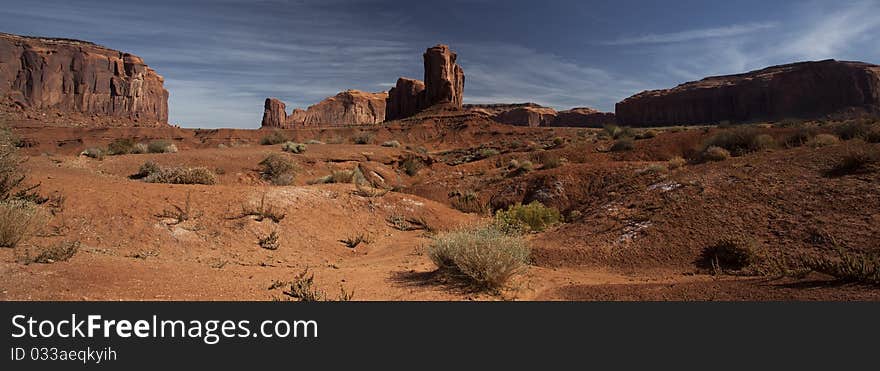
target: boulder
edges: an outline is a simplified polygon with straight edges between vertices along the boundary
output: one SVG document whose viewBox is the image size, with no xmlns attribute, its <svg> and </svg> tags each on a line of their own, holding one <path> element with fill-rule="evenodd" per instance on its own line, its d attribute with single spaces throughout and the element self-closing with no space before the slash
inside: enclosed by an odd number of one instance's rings
<svg viewBox="0 0 880 371">
<path fill-rule="evenodd" d="M 776 66 L 736 75 L 709 77 L 699 81 L 686 83 L 671 89 L 647 91 L 639 93 L 616 104 L 617 119 L 621 124 L 635 126 L 717 123 L 723 121 L 739 122 L 791 118 L 814 118 L 856 109 L 877 113 L 880 109 L 880 66 L 859 62 L 826 60 L 814 62 L 805 62 Z"/>
<path fill-rule="evenodd" d="M 87 42 L 78 40 L 22 36 L 0 33 L 0 98 L 12 102 L 14 106 L 41 111 L 49 110 L 82 114 L 125 118 L 142 125 L 166 125 L 168 117 L 167 101 L 169 92 L 163 88 L 164 79 L 145 64 L 140 57 Z"/>
</svg>

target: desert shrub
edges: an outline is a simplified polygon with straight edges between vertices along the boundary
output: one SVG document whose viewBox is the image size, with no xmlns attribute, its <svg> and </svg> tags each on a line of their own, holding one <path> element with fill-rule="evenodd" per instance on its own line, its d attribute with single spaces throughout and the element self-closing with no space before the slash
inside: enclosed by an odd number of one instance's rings
<svg viewBox="0 0 880 371">
<path fill-rule="evenodd" d="M 871 143 L 880 143 L 880 124 L 876 123 L 875 123 L 871 129 L 865 134 L 864 139 L 866 142 Z"/>
<path fill-rule="evenodd" d="M 628 137 L 623 137 L 623 138 L 616 140 L 610 148 L 611 152 L 619 152 L 630 151 L 634 149 L 634 144 L 632 139 Z"/>
<path fill-rule="evenodd" d="M 14 247 L 18 244 L 28 239 L 41 230 L 45 226 L 48 221 L 48 216 L 47 212 L 34 203 L 22 200 L 5 200 L 0 202 L 0 247 Z"/>
<path fill-rule="evenodd" d="M 258 244 L 261 248 L 269 250 L 277 250 L 280 245 L 280 240 L 279 242 L 280 237 L 276 231 L 272 231 L 269 235 L 265 236 L 259 238 Z"/>
<path fill-rule="evenodd" d="M 399 141 L 395 140 L 390 140 L 392 141 L 387 141 L 382 143 L 383 148 L 384 147 L 397 148 L 401 147 L 401 143 Z"/>
<path fill-rule="evenodd" d="M 262 178 L 275 185 L 289 185 L 293 183 L 295 175 L 298 170 L 296 165 L 293 161 L 282 155 L 276 154 L 271 154 L 259 163 L 261 167 L 260 173 Z"/>
<path fill-rule="evenodd" d="M 683 157 L 677 156 L 667 161 L 667 168 L 670 169 L 676 169 L 684 166 L 688 163 L 687 162 Z"/>
<path fill-rule="evenodd" d="M 832 134 L 819 134 L 807 141 L 806 145 L 816 148 L 821 147 L 832 145 L 839 143 L 840 141 L 838 137 Z"/>
<path fill-rule="evenodd" d="M 422 230 L 430 232 L 433 230 L 425 219 L 424 217 L 408 217 L 398 214 L 393 214 L 386 217 L 386 222 L 395 229 L 403 231 Z"/>
<path fill-rule="evenodd" d="M 358 233 L 358 234 L 341 239 L 340 241 L 349 248 L 355 248 L 362 243 L 366 244 L 370 242 L 368 238 L 362 233 Z"/>
<path fill-rule="evenodd" d="M 767 134 L 760 134 L 755 136 L 752 144 L 753 150 L 763 150 L 772 149 L 777 147 L 777 143 L 775 139 L 771 135 Z"/>
<path fill-rule="evenodd" d="M 355 144 L 363 145 L 372 143 L 373 141 L 373 134 L 368 132 L 357 132 L 352 138 L 352 142 Z"/>
<path fill-rule="evenodd" d="M 837 256 L 835 257 L 824 256 L 814 257 L 807 257 L 802 259 L 802 265 L 808 269 L 835 277 L 835 278 L 844 282 L 853 282 L 869 284 L 880 285 L 880 256 L 846 251 L 842 246 L 836 246 Z"/>
<path fill-rule="evenodd" d="M 151 160 L 145 162 L 139 167 L 138 172 L 131 176 L 132 179 L 140 179 L 145 178 L 151 175 L 159 172 L 162 168 L 155 162 Z"/>
<path fill-rule="evenodd" d="M 473 191 L 453 191 L 448 195 L 451 199 L 451 206 L 460 211 L 467 213 L 486 214 L 488 210 L 487 206 L 483 203 L 481 201 L 477 193 Z"/>
<path fill-rule="evenodd" d="M 413 176 L 417 175 L 420 170 L 424 167 L 424 163 L 421 159 L 417 157 L 411 156 L 403 160 L 400 166 L 408 176 Z"/>
<path fill-rule="evenodd" d="M 440 270 L 456 273 L 468 279 L 478 286 L 491 289 L 497 289 L 503 287 L 510 278 L 524 270 L 529 261 L 530 249 L 525 241 L 520 237 L 510 235 L 491 227 L 481 227 L 442 233 L 434 237 L 427 250 L 427 254 Z"/>
<path fill-rule="evenodd" d="M 278 224 L 286 215 L 286 213 L 274 203 L 266 201 L 266 195 L 263 194 L 259 203 L 242 204 L 240 213 L 226 218 L 229 219 L 238 219 L 250 217 L 259 222 L 268 219 Z"/>
<path fill-rule="evenodd" d="M 635 136 L 634 132 L 631 128 L 627 127 L 621 127 L 612 124 L 603 126 L 603 133 L 604 135 L 613 139 L 629 138 L 633 138 Z"/>
<path fill-rule="evenodd" d="M 304 302 L 330 301 L 335 300 L 330 298 L 326 292 L 314 286 L 314 274 L 310 274 L 307 268 L 298 274 L 290 284 L 288 291 L 282 292 L 286 295 Z M 353 297 L 355 293 L 346 291 L 344 287 L 340 287 L 340 293 L 335 301 L 350 301 Z"/>
<path fill-rule="evenodd" d="M 561 213 L 555 208 L 547 207 L 538 201 L 534 201 L 526 205 L 518 204 L 510 206 L 507 210 L 501 210 L 497 211 L 494 218 L 494 222 L 498 229 L 508 232 L 540 232 L 562 221 Z"/>
<path fill-rule="evenodd" d="M 801 127 L 794 132 L 784 137 L 782 142 L 786 147 L 791 148 L 798 147 L 804 145 L 808 142 L 817 134 L 815 128 L 809 128 Z"/>
<path fill-rule="evenodd" d="M 121 155 L 128 154 L 132 153 L 136 143 L 133 139 L 129 138 L 119 138 L 121 139 L 116 139 L 109 143 L 107 149 L 108 154 L 113 155 Z"/>
<path fill-rule="evenodd" d="M 518 176 L 530 172 L 535 168 L 532 162 L 527 160 L 520 161 L 513 159 L 508 162 L 507 168 L 510 176 Z"/>
<path fill-rule="evenodd" d="M 832 173 L 841 175 L 859 172 L 867 170 L 872 165 L 880 162 L 880 150 L 874 147 L 856 146 L 850 146 L 843 155 L 833 167 L 831 170 Z"/>
<path fill-rule="evenodd" d="M 171 208 L 167 208 L 155 215 L 159 218 L 168 219 L 173 219 L 174 221 L 170 225 L 180 224 L 187 221 L 196 219 L 202 216 L 202 212 L 195 210 L 191 198 L 191 193 L 188 192 L 183 205 L 179 205 L 171 204 Z"/>
<path fill-rule="evenodd" d="M 132 155 L 133 154 L 144 154 L 149 153 L 149 147 L 147 144 L 143 143 L 135 143 L 131 150 Z"/>
<path fill-rule="evenodd" d="M 318 140 L 313 139 L 308 141 L 307 140 L 306 144 L 314 145 L 318 145 L 325 144 L 325 143 Z"/>
<path fill-rule="evenodd" d="M 479 151 L 479 156 L 484 159 L 487 158 L 499 155 L 500 153 L 497 149 L 491 148 L 484 148 Z"/>
<path fill-rule="evenodd" d="M 639 174 L 659 174 L 668 172 L 669 169 L 665 165 L 661 164 L 651 164 L 651 165 L 638 171 Z"/>
<path fill-rule="evenodd" d="M 0 157 L 0 200 L 6 200 L 13 196 L 13 192 L 24 181 L 25 176 L 19 166 L 25 161 L 18 153 L 13 141 L 10 139 L 11 135 L 6 133 L 0 129 Z"/>
<path fill-rule="evenodd" d="M 730 157 L 730 152 L 723 148 L 716 146 L 710 146 L 703 151 L 700 156 L 703 161 L 710 161 L 714 162 L 717 161 L 724 161 Z"/>
<path fill-rule="evenodd" d="M 192 168 L 180 167 L 175 167 L 161 168 L 160 166 L 159 170 L 152 173 L 143 178 L 143 182 L 154 183 L 183 184 L 198 184 L 211 185 L 217 183 L 216 175 L 210 170 L 204 167 L 196 167 Z"/>
<path fill-rule="evenodd" d="M 148 145 L 148 153 L 174 153 L 178 152 L 178 147 L 171 142 L 167 140 L 153 140 Z"/>
<path fill-rule="evenodd" d="M 304 152 L 305 152 L 306 148 L 307 148 L 306 144 L 301 143 L 297 143 L 288 141 L 282 144 L 282 149 L 283 151 L 292 153 L 297 154 Z"/>
<path fill-rule="evenodd" d="M 542 165 L 542 169 L 552 169 L 560 167 L 562 164 L 562 159 L 560 156 L 553 154 L 545 154 L 540 157 L 540 161 Z"/>
<path fill-rule="evenodd" d="M 77 253 L 81 245 L 80 241 L 63 241 L 50 246 L 41 248 L 33 256 L 29 250 L 26 256 L 21 259 L 20 261 L 26 264 L 34 263 L 47 264 L 62 261 L 67 261 Z"/>
<path fill-rule="evenodd" d="M 554 148 L 560 148 L 565 145 L 566 142 L 564 138 L 557 136 L 552 139 L 552 143 L 551 147 Z"/>
<path fill-rule="evenodd" d="M 726 271 L 740 271 L 760 262 L 762 258 L 757 247 L 757 243 L 753 240 L 747 238 L 735 237 L 726 237 L 719 240 L 714 244 L 705 248 L 702 253 L 700 262 L 703 267 L 712 268 L 714 272 L 719 273 Z"/>
<path fill-rule="evenodd" d="M 334 170 L 331 174 L 308 182 L 308 184 L 317 184 L 340 183 L 352 183 L 354 180 L 354 175 L 355 175 L 353 170 Z"/>
<path fill-rule="evenodd" d="M 274 130 L 261 138 L 260 143 L 262 145 L 275 145 L 283 143 L 289 140 L 287 138 L 280 130 Z"/>
<path fill-rule="evenodd" d="M 776 127 L 787 128 L 795 127 L 799 127 L 804 124 L 804 120 L 795 118 L 786 118 L 779 121 L 772 126 Z"/>
<path fill-rule="evenodd" d="M 90 147 L 81 152 L 81 155 L 84 156 L 95 159 L 102 160 L 106 154 L 104 150 L 98 147 Z"/>
<path fill-rule="evenodd" d="M 835 135 L 844 140 L 857 139 L 866 139 L 872 131 L 878 127 L 878 124 L 868 120 L 851 120 L 835 126 L 832 129 Z"/>
<path fill-rule="evenodd" d="M 635 139 L 640 140 L 653 138 L 657 136 L 657 132 L 654 130 L 649 129 L 647 130 L 642 130 L 637 132 L 635 136 Z"/>
<path fill-rule="evenodd" d="M 750 127 L 735 127 L 737 128 L 719 131 L 703 143 L 703 148 L 705 149 L 713 146 L 722 148 L 728 151 L 732 154 L 738 156 L 761 149 L 758 138 L 760 135 L 757 129 Z"/>
</svg>

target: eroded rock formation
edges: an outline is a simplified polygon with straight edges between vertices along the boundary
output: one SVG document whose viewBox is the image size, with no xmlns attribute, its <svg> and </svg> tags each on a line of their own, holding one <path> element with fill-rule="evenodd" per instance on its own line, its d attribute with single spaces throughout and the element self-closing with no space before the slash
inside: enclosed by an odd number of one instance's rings
<svg viewBox="0 0 880 371">
<path fill-rule="evenodd" d="M 605 112 L 601 112 L 591 108 L 584 107 L 580 107 L 558 112 L 556 116 L 547 126 L 568 127 L 601 127 L 605 125 L 616 123 L 616 118 L 614 113 Z"/>
<path fill-rule="evenodd" d="M 366 125 L 381 123 L 385 120 L 387 94 L 383 92 L 375 93 L 368 93 L 355 90 L 347 90 L 309 107 L 305 110 L 296 109 L 287 116 L 284 103 L 274 98 L 267 98 L 264 107 L 264 113 L 262 123 L 262 127 L 285 128 L 329 126 Z"/>
<path fill-rule="evenodd" d="M 614 124 L 616 121 L 614 113 L 601 112 L 591 108 L 582 107 L 558 112 L 552 108 L 539 105 L 535 103 L 517 103 L 513 104 L 464 104 L 464 110 L 485 114 L 498 122 L 512 125 L 538 127 L 560 126 L 577 127 L 601 127 L 608 124 Z"/>
<path fill-rule="evenodd" d="M 636 126 L 678 124 L 696 124 L 726 121 L 736 122 L 790 118 L 811 118 L 835 113 L 849 109 L 861 109 L 877 113 L 880 108 L 880 66 L 865 63 L 826 60 L 815 62 L 805 62 L 776 66 L 741 74 L 706 78 L 699 81 L 686 83 L 671 89 L 646 91 L 626 99 L 616 105 L 617 118 L 622 124 Z"/>
<path fill-rule="evenodd" d="M 11 106 L 24 110 L 50 110 L 83 114 L 119 117 L 129 119 L 139 125 L 167 125 L 168 113 L 167 105 L 168 93 L 163 87 L 164 79 L 147 66 L 140 57 L 87 42 L 67 39 L 29 37 L 0 33 L 0 97 Z"/>
<path fill-rule="evenodd" d="M 392 120 L 406 118 L 435 105 L 446 105 L 454 109 L 462 109 L 464 84 L 465 80 L 462 68 L 456 63 L 457 55 L 446 46 L 441 44 L 427 49 L 423 55 L 424 63 L 424 81 L 407 78 L 398 79 L 396 86 L 389 91 L 388 100 L 386 106 L 386 120 Z"/>
</svg>

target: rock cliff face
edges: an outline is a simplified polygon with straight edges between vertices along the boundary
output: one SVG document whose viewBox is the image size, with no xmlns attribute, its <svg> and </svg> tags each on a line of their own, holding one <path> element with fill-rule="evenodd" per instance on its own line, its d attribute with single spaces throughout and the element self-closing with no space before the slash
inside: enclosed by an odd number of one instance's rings
<svg viewBox="0 0 880 371">
<path fill-rule="evenodd" d="M 456 109 L 462 109 L 463 95 L 465 78 L 462 68 L 456 63 L 457 55 L 446 46 L 441 44 L 427 49 L 423 55 L 424 63 L 424 82 L 415 79 L 403 78 L 398 79 L 396 86 L 389 91 L 386 107 L 386 120 L 392 120 L 406 118 L 435 105 L 444 105 Z"/>
<path fill-rule="evenodd" d="M 467 104 L 463 106 L 466 111 L 479 112 L 487 115 L 496 121 L 507 124 L 520 126 L 543 127 L 559 126 L 578 127 L 600 127 L 604 125 L 616 123 L 615 115 L 611 113 L 601 112 L 594 109 L 583 107 L 558 112 L 552 108 L 543 106 L 533 103 L 517 103 L 513 104 Z"/>
<path fill-rule="evenodd" d="M 286 108 L 284 103 L 274 98 L 267 98 L 264 107 L 264 113 L 262 123 L 262 127 L 281 128 L 287 128 L 331 126 L 368 125 L 382 123 L 385 119 L 387 93 L 382 92 L 378 93 L 367 93 L 355 90 L 347 90 L 309 107 L 307 110 L 295 109 L 290 115 L 286 115 Z"/>
<path fill-rule="evenodd" d="M 167 125 L 168 111 L 167 106 L 168 92 L 163 88 L 164 79 L 147 66 L 140 57 L 83 41 L 60 39 L 29 37 L 0 33 L 0 98 L 11 106 L 24 110 L 50 110 L 100 116 L 113 116 L 129 119 L 138 125 Z"/>
<path fill-rule="evenodd" d="M 527 106 L 514 108 L 510 110 L 501 112 L 492 118 L 499 122 L 512 125 L 536 127 L 547 126 L 556 118 L 557 113 L 554 109 L 546 107 L 531 107 Z"/>
<path fill-rule="evenodd" d="M 804 62 L 771 67 L 742 74 L 706 78 L 699 81 L 686 83 L 671 89 L 641 92 L 616 104 L 617 118 L 622 124 L 636 126 L 676 124 L 696 124 L 729 121 L 737 122 L 768 119 L 779 119 L 791 117 L 810 118 L 831 114 L 853 108 L 876 112 L 880 109 L 880 66 L 865 63 L 827 60 L 815 62 Z"/>
<path fill-rule="evenodd" d="M 602 127 L 602 126 L 616 123 L 615 113 L 601 112 L 591 108 L 581 107 L 558 112 L 555 118 L 546 126 L 577 127 Z"/>
</svg>

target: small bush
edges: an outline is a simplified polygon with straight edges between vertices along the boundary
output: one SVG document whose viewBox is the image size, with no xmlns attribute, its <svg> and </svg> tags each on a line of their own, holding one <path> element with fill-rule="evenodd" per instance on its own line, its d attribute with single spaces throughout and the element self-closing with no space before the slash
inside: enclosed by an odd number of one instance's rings
<svg viewBox="0 0 880 371">
<path fill-rule="evenodd" d="M 616 140 L 610 149 L 613 152 L 619 152 L 630 151 L 634 149 L 634 143 L 632 139 L 628 137 L 626 137 Z"/>
<path fill-rule="evenodd" d="M 802 127 L 793 133 L 788 135 L 783 139 L 783 143 L 786 147 L 791 148 L 798 147 L 804 145 L 810 141 L 816 134 L 816 130 L 812 128 L 804 128 Z"/>
<path fill-rule="evenodd" d="M 771 135 L 765 134 L 758 134 L 753 140 L 752 146 L 754 150 L 763 150 L 772 149 L 777 147 L 777 143 L 775 139 Z"/>
<path fill-rule="evenodd" d="M 106 153 L 103 149 L 96 147 L 92 147 L 85 149 L 80 155 L 99 160 L 103 160 L 104 157 Z"/>
<path fill-rule="evenodd" d="M 156 162 L 152 161 L 145 161 L 139 168 L 138 172 L 131 176 L 132 179 L 140 179 L 145 178 L 151 175 L 160 172 L 161 168 Z"/>
<path fill-rule="evenodd" d="M 455 192 L 450 192 L 448 196 L 452 199 L 451 204 L 452 207 L 460 211 L 467 213 L 486 214 L 488 210 L 487 206 L 483 203 L 481 201 L 477 193 L 473 191 L 453 191 Z"/>
<path fill-rule="evenodd" d="M 261 166 L 260 173 L 263 179 L 264 179 L 275 185 L 289 185 L 293 183 L 295 176 L 298 169 L 295 163 L 283 155 L 275 154 L 271 154 L 258 164 Z"/>
<path fill-rule="evenodd" d="M 314 286 L 314 274 L 310 274 L 307 268 L 298 274 L 290 284 L 289 290 L 282 292 L 286 295 L 301 300 L 299 301 L 308 302 L 331 301 L 326 292 Z M 353 292 L 349 292 L 340 286 L 340 294 L 335 301 L 350 301 L 353 297 Z"/>
<path fill-rule="evenodd" d="M 362 243 L 366 244 L 370 242 L 366 236 L 362 232 L 354 236 L 350 236 L 339 241 L 344 244 L 349 248 L 355 248 Z"/>
<path fill-rule="evenodd" d="M 261 222 L 267 218 L 275 223 L 279 223 L 286 215 L 283 210 L 279 209 L 274 203 L 266 203 L 266 194 L 263 194 L 259 203 L 257 204 L 242 204 L 240 214 L 229 217 L 226 219 L 239 219 L 247 217 L 252 217 L 256 222 Z"/>
<path fill-rule="evenodd" d="M 502 288 L 510 278 L 524 270 L 529 260 L 530 250 L 527 244 L 522 238 L 510 235 L 496 229 L 483 227 L 443 233 L 434 237 L 427 250 L 427 254 L 439 269 L 459 274 L 481 287 L 492 289 Z"/>
<path fill-rule="evenodd" d="M 844 140 L 857 139 L 861 139 L 865 140 L 869 135 L 869 133 L 879 125 L 869 120 L 853 120 L 834 126 L 833 131 L 838 137 Z"/>
<path fill-rule="evenodd" d="M 638 132 L 635 136 L 635 139 L 640 140 L 653 138 L 657 136 L 657 132 L 654 130 L 649 129 L 647 130 L 642 130 Z"/>
<path fill-rule="evenodd" d="M 361 145 L 370 144 L 373 142 L 373 134 L 368 132 L 360 132 L 355 134 L 355 135 L 352 139 L 353 143 Z"/>
<path fill-rule="evenodd" d="M 292 153 L 297 154 L 304 152 L 305 152 L 307 147 L 306 144 L 301 143 L 297 143 L 288 141 L 282 144 L 282 149 L 283 151 Z"/>
<path fill-rule="evenodd" d="M 604 125 L 603 128 L 603 133 L 604 135 L 613 139 L 630 138 L 635 137 L 634 132 L 631 128 L 627 127 L 620 127 L 616 125 Z"/>
<path fill-rule="evenodd" d="M 147 144 L 143 143 L 136 143 L 133 147 L 131 151 L 132 154 L 144 154 L 149 153 L 149 147 Z"/>
<path fill-rule="evenodd" d="M 123 155 L 132 153 L 136 144 L 134 140 L 130 138 L 121 138 L 112 141 L 108 146 L 107 149 L 108 154 L 113 155 Z"/>
<path fill-rule="evenodd" d="M 669 169 L 664 165 L 662 164 L 652 164 L 645 168 L 638 171 L 639 174 L 660 174 L 668 172 Z"/>
<path fill-rule="evenodd" d="M 196 219 L 202 216 L 203 213 L 198 211 L 194 210 L 191 200 L 191 194 L 188 192 L 183 206 L 171 204 L 172 208 L 163 210 L 161 213 L 156 214 L 157 217 L 165 219 L 173 219 L 174 221 L 170 225 L 180 224 L 187 221 Z"/>
<path fill-rule="evenodd" d="M 879 162 L 880 162 L 880 151 L 873 147 L 869 148 L 861 146 L 857 147 L 853 146 L 848 148 L 844 154 L 831 170 L 831 172 L 840 175 L 860 172 L 868 170 L 870 166 Z"/>
<path fill-rule="evenodd" d="M 483 159 L 499 155 L 500 153 L 497 149 L 491 148 L 484 148 L 479 151 L 479 157 Z"/>
<path fill-rule="evenodd" d="M 837 136 L 830 134 L 819 134 L 809 140 L 806 144 L 810 147 L 816 148 L 821 147 L 837 144 L 841 141 L 839 139 Z"/>
<path fill-rule="evenodd" d="M 676 169 L 685 166 L 688 162 L 683 158 L 679 156 L 677 156 L 667 161 L 667 165 L 668 169 Z"/>
<path fill-rule="evenodd" d="M 814 271 L 829 275 L 844 282 L 853 282 L 877 285 L 880 285 L 880 256 L 876 255 L 872 256 L 865 254 L 848 252 L 841 246 L 837 246 L 837 254 L 836 258 L 826 256 L 816 257 L 810 257 L 802 259 L 802 265 L 807 268 Z"/>
<path fill-rule="evenodd" d="M 210 170 L 204 167 L 184 168 L 186 167 L 172 167 L 168 168 L 162 168 L 146 176 L 143 180 L 148 183 L 188 184 L 198 184 L 211 185 L 217 183 L 216 175 Z"/>
<path fill-rule="evenodd" d="M 508 162 L 507 168 L 509 171 L 509 176 L 518 176 L 530 172 L 535 168 L 532 162 L 527 160 L 520 161 L 513 159 Z"/>
<path fill-rule="evenodd" d="M 308 182 L 308 184 L 317 184 L 340 183 L 352 183 L 354 180 L 354 170 L 335 170 L 329 175 Z"/>
<path fill-rule="evenodd" d="M 407 217 L 397 214 L 387 216 L 386 222 L 395 229 L 403 231 L 424 230 L 429 232 L 433 230 L 423 217 Z"/>
<path fill-rule="evenodd" d="M 562 158 L 557 155 L 553 154 L 546 154 L 540 157 L 540 161 L 542 165 L 542 169 L 552 169 L 560 167 L 562 164 Z"/>
<path fill-rule="evenodd" d="M 174 144 L 169 141 L 165 140 L 157 140 L 151 141 L 148 145 L 148 149 L 149 153 L 174 153 L 178 152 L 178 148 Z"/>
<path fill-rule="evenodd" d="M 710 161 L 714 162 L 719 161 L 724 161 L 730 157 L 730 152 L 723 148 L 715 146 L 710 146 L 703 151 L 700 158 L 704 161 Z"/>
<path fill-rule="evenodd" d="M 67 261 L 77 253 L 81 244 L 79 241 L 63 241 L 54 245 L 41 249 L 35 256 L 31 256 L 29 251 L 27 254 L 22 260 L 23 263 L 28 264 L 32 263 L 49 264 L 62 261 Z"/>
<path fill-rule="evenodd" d="M 495 219 L 494 223 L 502 230 L 516 232 L 522 229 L 521 226 L 527 227 L 525 231 L 539 232 L 543 231 L 548 227 L 555 225 L 562 221 L 561 214 L 557 209 L 545 206 L 536 200 L 527 205 L 518 204 L 510 206 L 507 210 L 499 210 L 495 215 Z"/>
<path fill-rule="evenodd" d="M 395 140 L 390 140 L 392 141 L 387 141 L 382 143 L 383 148 L 384 147 L 397 148 L 401 147 L 401 143 L 400 142 Z"/>
<path fill-rule="evenodd" d="M 48 221 L 48 216 L 47 212 L 32 202 L 21 200 L 8 200 L 4 201 L 0 201 L 0 247 L 14 247 L 20 243 L 28 239 L 43 229 Z"/>
<path fill-rule="evenodd" d="M 424 167 L 424 162 L 417 157 L 411 156 L 404 159 L 400 166 L 403 168 L 405 173 L 409 176 L 413 176 L 417 175 L 420 170 Z"/>
<path fill-rule="evenodd" d="M 325 143 L 318 140 L 313 139 L 308 141 L 307 140 L 306 144 L 313 145 L 318 145 L 325 144 Z"/>
<path fill-rule="evenodd" d="M 732 129 L 723 130 L 715 134 L 703 143 L 703 149 L 711 147 L 719 147 L 728 151 L 732 154 L 738 156 L 761 149 L 758 138 L 760 135 L 757 129 L 750 127 L 737 127 Z"/>
<path fill-rule="evenodd" d="M 260 143 L 262 145 L 275 145 L 283 143 L 289 140 L 287 138 L 280 130 L 274 130 L 261 138 Z"/>
<path fill-rule="evenodd" d="M 261 248 L 269 250 L 276 250 L 280 247 L 279 236 L 276 231 L 272 231 L 269 235 L 259 238 L 258 243 Z"/>
<path fill-rule="evenodd" d="M 560 137 L 557 136 L 552 139 L 552 143 L 551 148 L 560 148 L 564 146 L 566 142 L 566 140 L 564 138 Z"/>
<path fill-rule="evenodd" d="M 753 265 L 760 262 L 762 259 L 758 251 L 756 242 L 750 239 L 733 237 L 727 237 L 721 239 L 711 246 L 703 249 L 701 263 L 704 267 L 711 268 L 717 273 L 722 273 L 725 271 L 740 271 Z"/>
</svg>

